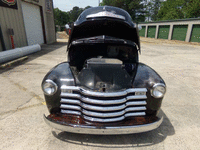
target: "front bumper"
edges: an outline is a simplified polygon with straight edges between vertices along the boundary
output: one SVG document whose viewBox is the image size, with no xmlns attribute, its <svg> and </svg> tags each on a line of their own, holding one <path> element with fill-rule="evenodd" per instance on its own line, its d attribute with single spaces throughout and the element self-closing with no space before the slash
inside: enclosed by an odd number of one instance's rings
<svg viewBox="0 0 200 150">
<path fill-rule="evenodd" d="M 67 124 L 65 121 L 65 123 L 53 121 L 49 118 L 44 115 L 44 119 L 47 124 L 52 127 L 59 130 L 74 133 L 87 134 L 106 135 L 126 134 L 139 133 L 150 131 L 155 129 L 159 127 L 161 124 L 163 120 L 163 117 L 159 117 L 156 121 L 149 123 L 137 125 L 132 125 L 128 124 L 127 126 L 122 125 L 114 126 L 109 126 L 104 125 L 104 126 L 87 125 L 71 124 L 72 123 Z"/>
</svg>

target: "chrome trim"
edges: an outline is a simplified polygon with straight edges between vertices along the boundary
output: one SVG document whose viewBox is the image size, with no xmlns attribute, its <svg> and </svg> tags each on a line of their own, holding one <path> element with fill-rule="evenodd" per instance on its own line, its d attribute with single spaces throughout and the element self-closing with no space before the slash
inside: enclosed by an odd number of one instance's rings
<svg viewBox="0 0 200 150">
<path fill-rule="evenodd" d="M 62 113 L 73 114 L 77 114 L 82 115 L 84 119 L 91 121 L 102 122 L 111 122 L 120 121 L 124 119 L 125 117 L 136 116 L 143 116 L 147 114 L 144 112 L 146 109 L 145 105 L 148 103 L 144 100 L 147 99 L 146 93 L 148 89 L 142 88 L 133 88 L 122 91 L 106 93 L 102 92 L 99 92 L 89 91 L 80 87 L 72 86 L 67 86 L 65 85 L 61 87 L 61 104 L 60 108 Z M 79 94 L 69 93 L 64 93 L 64 92 L 69 90 L 73 92 L 78 90 Z M 145 95 L 135 95 L 134 96 L 135 92 L 143 92 Z M 88 95 L 95 97 L 93 98 L 88 98 Z M 100 98 L 105 97 L 104 100 Z M 128 94 L 132 94 L 129 97 Z M 121 96 L 125 96 L 122 99 Z M 113 99 L 109 99 L 111 96 Z M 143 112 L 138 112 L 138 111 L 142 111 Z M 62 110 L 65 109 L 67 110 Z"/>
<path fill-rule="evenodd" d="M 137 112 L 135 113 L 129 113 L 125 114 L 125 117 L 132 117 L 141 116 L 145 116 L 147 114 L 144 112 Z"/>
<path fill-rule="evenodd" d="M 126 112 L 133 111 L 139 111 L 146 110 L 146 107 L 130 107 L 125 109 Z"/>
<path fill-rule="evenodd" d="M 150 91 L 152 97 L 153 96 L 155 98 L 160 98 L 164 97 L 164 96 L 166 92 L 166 85 L 162 83 L 156 83 L 156 85 L 155 83 Z M 157 86 L 161 86 L 165 88 L 165 93 L 164 91 L 163 96 L 159 97 L 157 97 L 153 95 L 153 91 Z"/>
<path fill-rule="evenodd" d="M 61 95 L 66 94 L 64 94 L 64 90 L 69 90 L 78 91 L 84 95 L 90 96 L 103 97 L 117 97 L 124 96 L 130 93 L 139 92 L 147 92 L 147 89 L 145 88 L 136 88 L 128 89 L 123 91 L 115 92 L 105 93 L 107 92 L 97 92 L 86 90 L 80 87 L 72 86 L 68 86 L 64 85 L 62 86 L 61 87 Z"/>
<path fill-rule="evenodd" d="M 114 127 L 108 126 L 104 126 L 100 128 L 95 126 L 90 126 L 76 125 L 70 124 L 66 125 L 62 125 L 51 121 L 44 115 L 44 120 L 49 126 L 62 131 L 73 132 L 71 133 L 89 134 L 106 135 L 128 134 L 139 133 L 150 131 L 155 129 L 159 127 L 163 121 L 163 117 L 159 118 L 156 122 L 151 123 L 142 125 L 128 126 L 112 126 Z"/>
<path fill-rule="evenodd" d="M 126 105 L 129 106 L 133 106 L 142 105 L 146 105 L 148 103 L 145 101 L 135 101 L 133 102 L 127 102 Z"/>
<path fill-rule="evenodd" d="M 81 111 L 81 107 L 80 106 L 68 105 L 61 104 L 60 108 L 66 109 L 70 109 L 77 110 Z"/>
<path fill-rule="evenodd" d="M 69 79 L 65 78 L 67 79 L 61 78 L 60 81 L 68 81 L 68 82 L 70 81 L 74 81 L 74 79 Z"/>
<path fill-rule="evenodd" d="M 84 104 L 82 104 L 82 107 L 86 109 L 98 111 L 114 111 L 121 110 L 125 108 L 127 107 L 125 106 L 127 105 L 123 104 L 119 106 L 105 107 L 95 106 Z"/>
<path fill-rule="evenodd" d="M 61 87 L 61 91 L 62 89 L 66 90 L 70 90 L 79 91 L 80 89 L 80 87 L 74 86 L 70 86 L 62 85 Z"/>
<path fill-rule="evenodd" d="M 67 104 L 72 104 L 81 105 L 81 104 L 80 100 L 66 99 L 61 98 L 61 101 L 59 102 Z"/>
<path fill-rule="evenodd" d="M 68 114 L 77 115 L 81 115 L 81 112 L 74 111 L 70 110 L 62 110 L 61 108 L 61 113 Z"/>
<path fill-rule="evenodd" d="M 135 95 L 133 96 L 127 96 L 127 100 L 138 99 L 146 99 L 147 98 L 146 95 Z"/>
<path fill-rule="evenodd" d="M 93 104 L 106 105 L 117 104 L 126 103 L 127 99 L 126 101 L 126 98 L 115 100 L 97 100 L 83 97 L 82 98 L 81 100 L 84 102 Z"/>
<path fill-rule="evenodd" d="M 125 91 L 113 93 L 115 92 L 112 93 L 110 93 L 96 92 L 90 91 L 81 89 L 81 93 L 85 95 L 99 97 L 118 97 L 127 95 L 127 92 Z"/>
<path fill-rule="evenodd" d="M 100 111 L 115 111 L 124 109 L 127 110 L 126 113 L 128 110 L 131 111 L 142 110 L 146 110 L 146 107 L 135 107 L 125 108 L 131 106 L 145 105 L 147 104 L 146 101 L 142 101 L 128 102 L 118 106 L 103 107 L 99 106 L 87 105 L 89 104 L 82 103 L 78 100 L 71 100 L 65 99 L 61 99 L 61 101 L 62 103 L 60 108 L 68 109 L 73 109 L 71 108 L 77 109 L 75 108 L 81 106 L 79 110 L 81 110 L 81 107 L 89 110 Z M 80 106 L 74 106 L 70 104 L 76 104 Z M 69 108 L 68 107 L 69 105 Z"/>
<path fill-rule="evenodd" d="M 81 96 L 79 94 L 65 93 L 61 93 L 61 97 L 68 97 L 81 99 Z"/>
<path fill-rule="evenodd" d="M 147 93 L 145 92 L 135 92 L 135 95 L 145 95 Z"/>
<path fill-rule="evenodd" d="M 77 106 L 71 105 L 73 103 L 70 103 L 70 105 L 67 104 L 61 104 L 60 108 L 67 109 L 71 109 L 80 110 L 81 112 L 81 107 L 87 109 L 87 110 L 102 111 L 106 112 L 111 111 L 115 111 L 125 109 L 126 112 L 131 111 L 137 111 L 146 110 L 146 107 L 131 107 L 127 108 L 125 107 L 132 106 L 132 105 L 123 104 L 119 106 L 103 107 L 90 105 L 82 103 L 80 103 L 80 106 Z"/>
<path fill-rule="evenodd" d="M 125 98 L 121 99 L 111 100 L 101 100 L 86 98 L 82 96 L 79 95 L 79 94 L 63 93 L 62 92 L 61 97 L 65 97 L 76 98 L 86 103 L 96 104 L 103 105 L 118 104 L 125 103 L 130 100 L 141 99 L 145 99 L 147 98 L 146 95 L 134 96 L 129 96 Z M 63 98 L 61 99 L 65 100 L 65 98 Z"/>
<path fill-rule="evenodd" d="M 99 117 L 106 118 L 113 117 L 117 117 L 121 116 L 125 114 L 125 117 L 134 116 L 143 116 L 147 114 L 144 112 L 140 112 L 126 113 L 130 110 L 123 110 L 118 112 L 104 113 L 94 112 L 86 110 L 83 110 L 82 113 L 89 116 L 94 117 Z"/>
<path fill-rule="evenodd" d="M 47 95 L 52 95 L 56 93 L 58 88 L 57 84 L 51 80 L 49 79 L 45 80 L 45 81 L 42 85 L 42 89 L 44 94 Z M 44 85 L 45 83 L 49 83 L 53 85 L 55 87 L 55 91 L 51 94 L 46 93 L 44 89 Z"/>
<path fill-rule="evenodd" d="M 96 14 L 91 14 L 86 16 L 86 19 L 90 18 L 103 17 L 117 18 L 120 19 L 125 20 L 125 17 L 121 15 L 118 15 L 114 13 L 107 11 L 101 11 L 103 12 L 94 13 Z"/>
<path fill-rule="evenodd" d="M 83 118 L 90 121 L 95 122 L 99 122 L 103 123 L 114 122 L 120 121 L 126 118 L 124 116 L 112 118 L 107 119 L 103 119 L 91 117 L 83 115 Z"/>
<path fill-rule="evenodd" d="M 81 111 L 84 112 L 82 113 L 88 116 L 97 117 L 109 118 L 107 117 L 115 117 L 124 115 L 125 111 L 124 110 L 119 112 L 116 112 L 112 113 L 114 112 L 108 113 L 102 113 L 94 112 L 85 110 Z"/>
</svg>

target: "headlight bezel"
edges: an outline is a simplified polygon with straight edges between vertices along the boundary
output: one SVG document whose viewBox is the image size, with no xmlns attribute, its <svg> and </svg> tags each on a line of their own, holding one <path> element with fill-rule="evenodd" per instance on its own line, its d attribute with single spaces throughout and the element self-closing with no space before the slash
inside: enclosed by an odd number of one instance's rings
<svg viewBox="0 0 200 150">
<path fill-rule="evenodd" d="M 152 97 L 157 98 L 163 98 L 166 92 L 166 85 L 162 83 L 157 83 L 155 84 L 154 84 L 151 90 L 150 89 L 151 95 Z M 154 93 L 156 88 L 157 88 L 160 87 L 164 88 L 164 92 L 159 91 L 158 89 L 158 91 L 161 93 L 163 94 L 160 96 L 155 95 L 155 93 Z"/>
<path fill-rule="evenodd" d="M 53 81 L 49 79 L 47 79 L 47 81 L 46 79 L 42 85 L 42 89 L 45 95 L 50 95 L 50 96 L 55 94 L 57 92 L 58 88 L 57 84 Z M 48 87 L 50 88 L 54 88 L 54 91 L 51 93 L 46 92 L 45 88 L 45 84 L 49 84 L 53 87 Z"/>
</svg>

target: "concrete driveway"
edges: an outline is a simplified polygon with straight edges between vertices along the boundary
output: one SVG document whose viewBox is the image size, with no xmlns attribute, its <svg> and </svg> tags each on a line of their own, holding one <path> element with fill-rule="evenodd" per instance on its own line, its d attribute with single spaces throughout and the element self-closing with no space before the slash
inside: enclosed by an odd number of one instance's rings
<svg viewBox="0 0 200 150">
<path fill-rule="evenodd" d="M 13 150 L 23 149 L 28 150 L 61 150 L 90 149 L 94 150 L 99 149 L 156 149 L 160 150 L 165 149 L 173 150 L 178 149 L 182 150 L 187 149 L 199 149 L 200 145 L 200 72 L 200 46 L 178 42 L 141 38 L 142 52 L 140 58 L 140 62 L 146 63 L 158 72 L 164 79 L 167 85 L 167 93 L 163 101 L 162 108 L 162 112 L 164 116 L 164 121 L 158 129 L 146 133 L 126 135 L 105 136 L 85 135 L 62 132 L 51 128 L 44 123 L 43 118 L 44 113 L 48 114 L 43 95 L 40 85 L 43 78 L 50 69 L 59 63 L 67 60 L 66 53 L 66 41 L 64 40 L 54 44 L 42 46 L 42 51 L 32 55 L 25 61 L 9 68 L 0 70 L 0 150 L 6 149 Z"/>
</svg>

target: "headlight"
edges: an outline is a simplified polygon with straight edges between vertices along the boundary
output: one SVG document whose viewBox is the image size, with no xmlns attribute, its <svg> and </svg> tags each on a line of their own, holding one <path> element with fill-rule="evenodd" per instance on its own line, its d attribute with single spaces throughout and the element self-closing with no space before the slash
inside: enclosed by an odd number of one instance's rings
<svg viewBox="0 0 200 150">
<path fill-rule="evenodd" d="M 55 83 L 51 80 L 47 80 L 43 83 L 42 87 L 43 91 L 46 95 L 51 95 L 55 94 L 57 90 L 57 86 L 56 83 Z"/>
<path fill-rule="evenodd" d="M 160 83 L 156 84 L 155 84 L 151 90 L 151 95 L 156 98 L 162 98 L 164 95 L 166 91 L 166 86 L 164 84 Z"/>
</svg>

